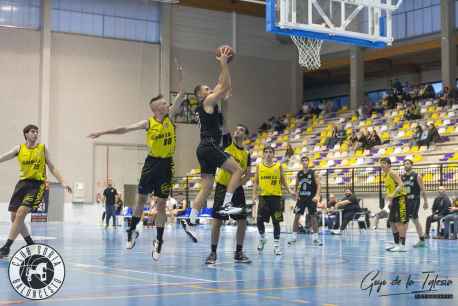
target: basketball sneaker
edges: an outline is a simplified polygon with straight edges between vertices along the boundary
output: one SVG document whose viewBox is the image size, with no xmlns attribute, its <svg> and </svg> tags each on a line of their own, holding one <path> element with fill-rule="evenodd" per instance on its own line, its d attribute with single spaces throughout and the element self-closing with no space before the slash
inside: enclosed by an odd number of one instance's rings
<svg viewBox="0 0 458 306">
<path fill-rule="evenodd" d="M 216 252 L 211 252 L 207 258 L 205 264 L 209 265 L 214 264 L 215 264 L 217 259 L 217 255 Z"/>
<path fill-rule="evenodd" d="M 262 252 L 267 241 L 265 238 L 260 238 L 257 249 L 260 252 Z"/>
<path fill-rule="evenodd" d="M 153 241 L 153 247 L 152 256 L 153 260 L 158 261 L 160 259 L 160 255 L 163 242 L 160 241 L 156 239 L 156 240 Z"/>
<path fill-rule="evenodd" d="M 135 247 L 136 241 L 139 236 L 139 232 L 135 230 L 127 230 L 127 244 L 126 248 L 128 249 L 132 249 Z"/>
<path fill-rule="evenodd" d="M 239 207 L 235 207 L 232 202 L 228 202 L 222 206 L 222 209 L 218 211 L 219 214 L 224 215 L 233 215 L 242 213 L 243 209 Z"/>
<path fill-rule="evenodd" d="M 4 258 L 8 257 L 10 252 L 10 248 L 3 246 L 4 247 L 0 248 L 0 258 Z"/>
<path fill-rule="evenodd" d="M 181 219 L 180 222 L 185 232 L 191 240 L 195 243 L 199 242 L 198 241 L 197 236 L 192 230 L 191 227 L 192 226 L 185 221 L 187 220 Z"/>
<path fill-rule="evenodd" d="M 236 263 L 244 263 L 248 264 L 252 262 L 242 251 L 236 251 L 234 255 L 234 259 Z"/>
</svg>

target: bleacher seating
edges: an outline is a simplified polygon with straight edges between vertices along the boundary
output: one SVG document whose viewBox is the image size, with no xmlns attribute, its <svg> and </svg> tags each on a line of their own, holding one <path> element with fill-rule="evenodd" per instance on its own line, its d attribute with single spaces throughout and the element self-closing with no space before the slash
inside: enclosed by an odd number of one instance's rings
<svg viewBox="0 0 458 306">
<path fill-rule="evenodd" d="M 271 130 L 253 135 L 247 141 L 247 145 L 251 152 L 251 162 L 253 169 L 261 160 L 262 150 L 266 144 L 276 148 L 276 160 L 280 160 L 285 154 L 288 144 L 292 146 L 294 154 L 286 165 L 286 170 L 292 171 L 288 183 L 294 184 L 294 173 L 301 168 L 300 155 L 305 154 L 311 157 L 315 169 L 323 170 L 333 168 L 332 184 L 347 184 L 349 177 L 344 173 L 348 167 L 373 167 L 381 157 L 390 157 L 394 165 L 401 163 L 406 159 L 414 160 L 415 166 L 445 162 L 458 162 L 458 153 L 456 153 L 458 146 L 458 105 L 451 107 L 439 107 L 436 100 L 426 99 L 419 102 L 423 118 L 418 120 L 404 120 L 404 110 L 400 109 L 387 110 L 382 113 L 374 113 L 368 118 L 359 119 L 345 107 L 333 114 L 315 116 L 309 120 L 288 114 L 289 126 L 281 133 Z M 332 130 L 335 125 L 344 126 L 348 136 L 352 131 L 364 128 L 375 129 L 380 136 L 383 144 L 370 149 L 364 149 L 352 150 L 348 140 L 331 148 L 324 145 Z M 429 150 L 424 146 L 420 147 L 413 144 L 414 128 L 417 124 L 425 124 L 430 122 L 434 123 L 442 139 L 441 143 L 434 144 Z M 193 169 L 188 175 L 190 190 L 196 190 L 200 188 L 199 170 Z M 380 180 L 378 174 L 370 172 L 355 178 L 355 182 L 362 180 L 369 184 L 377 184 Z M 425 182 L 437 180 L 437 174 L 429 173 L 425 178 Z M 185 177 L 173 187 L 178 188 L 187 186 Z M 451 173 L 445 177 L 448 181 L 458 179 Z"/>
</svg>

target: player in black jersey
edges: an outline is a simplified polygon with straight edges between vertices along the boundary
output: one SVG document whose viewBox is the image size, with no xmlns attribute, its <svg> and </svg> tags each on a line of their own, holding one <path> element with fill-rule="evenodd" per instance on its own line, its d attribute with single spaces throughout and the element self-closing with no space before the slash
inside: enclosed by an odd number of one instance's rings
<svg viewBox="0 0 458 306">
<path fill-rule="evenodd" d="M 420 194 L 423 198 L 424 202 L 423 208 L 428 210 L 428 202 L 421 175 L 417 174 L 412 168 L 413 167 L 413 163 L 410 159 L 406 159 L 403 164 L 406 172 L 402 176 L 402 180 L 404 184 L 406 193 L 407 193 L 408 211 L 409 217 L 413 222 L 416 228 L 417 233 L 419 237 L 419 241 L 413 247 L 425 247 L 425 240 L 422 228 L 418 217 L 420 206 Z"/>
<path fill-rule="evenodd" d="M 239 187 L 242 175 L 242 169 L 236 161 L 222 150 L 221 146 L 222 134 L 222 116 L 219 110 L 217 103 L 228 95 L 231 89 L 231 79 L 228 64 L 228 58 L 231 57 L 231 49 L 227 48 L 222 48 L 220 57 L 216 57 L 221 69 L 218 82 L 215 88 L 211 89 L 205 85 L 197 85 L 194 92 L 201 104 L 196 109 L 196 113 L 200 127 L 200 136 L 201 140 L 196 150 L 196 154 L 201 168 L 201 188 L 193 202 L 190 217 L 190 225 L 195 224 L 200 210 L 210 194 L 214 183 L 214 178 L 217 168 L 221 168 L 231 173 L 231 178 L 227 188 L 222 207 L 226 214 L 237 214 L 241 213 L 242 209 L 238 207 L 233 207 L 231 202 L 234 191 Z M 193 241 L 197 242 L 196 236 L 191 230 L 188 223 L 182 221 L 183 228 Z"/>
<path fill-rule="evenodd" d="M 297 234 L 299 227 L 299 218 L 304 214 L 306 207 L 310 216 L 313 233 L 313 243 L 316 245 L 322 245 L 322 244 L 318 237 L 317 203 L 319 203 L 321 190 L 320 181 L 319 177 L 315 171 L 309 168 L 310 159 L 304 155 L 301 159 L 303 169 L 297 173 L 296 182 L 296 186 L 297 202 L 294 210 L 295 216 L 293 224 L 293 232 L 288 243 L 290 245 L 294 244 L 297 239 Z"/>
</svg>

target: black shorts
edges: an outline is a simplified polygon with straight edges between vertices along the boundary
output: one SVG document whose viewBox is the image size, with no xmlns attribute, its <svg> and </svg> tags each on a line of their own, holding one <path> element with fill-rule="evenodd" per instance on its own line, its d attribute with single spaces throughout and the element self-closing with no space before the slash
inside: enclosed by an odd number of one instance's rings
<svg viewBox="0 0 458 306">
<path fill-rule="evenodd" d="M 406 196 L 402 196 L 392 199 L 390 208 L 389 221 L 389 222 L 394 223 L 400 223 L 407 224 L 409 221 L 409 216 L 407 198 Z"/>
<path fill-rule="evenodd" d="M 11 199 L 9 205 L 8 211 L 12 212 L 16 212 L 20 206 L 25 206 L 33 210 L 37 209 L 40 204 L 42 203 L 46 187 L 44 181 L 32 180 L 20 180 L 16 185 Z"/>
<path fill-rule="evenodd" d="M 155 196 L 163 199 L 167 199 L 171 191 L 173 175 L 174 173 L 174 163 L 172 158 L 156 158 L 148 156 L 145 161 L 142 171 L 140 180 L 138 188 L 138 193 L 143 195 L 147 195 L 151 193 Z"/>
<path fill-rule="evenodd" d="M 294 209 L 294 213 L 297 214 L 303 215 L 305 212 L 306 207 L 308 211 L 308 214 L 312 216 L 316 215 L 317 211 L 317 203 L 313 201 L 313 197 L 300 197 L 296 204 L 295 208 Z"/>
<path fill-rule="evenodd" d="M 227 187 L 223 185 L 217 183 L 215 188 L 213 208 L 212 217 L 216 219 L 223 220 L 228 220 L 230 216 L 222 215 L 216 212 L 222 208 L 226 192 Z M 243 187 L 238 187 L 235 191 L 232 198 L 232 202 L 235 207 L 240 207 L 246 210 L 246 202 Z M 240 213 L 242 214 L 232 215 L 230 217 L 235 220 L 243 220 L 247 218 L 246 213 Z"/>
<path fill-rule="evenodd" d="M 212 143 L 206 144 L 200 143 L 197 148 L 196 151 L 197 158 L 199 162 L 201 170 L 201 174 L 205 174 L 214 175 L 216 174 L 216 169 L 221 167 L 224 163 L 229 157 L 229 155 L 223 151 L 220 147 Z"/>
<path fill-rule="evenodd" d="M 271 217 L 273 222 L 283 222 L 283 212 L 284 208 L 282 204 L 282 196 L 259 196 L 259 202 L 257 212 L 257 216 L 258 220 L 262 220 L 264 222 L 269 223 Z"/>
<path fill-rule="evenodd" d="M 419 215 L 420 203 L 421 202 L 419 197 L 414 197 L 416 198 L 409 198 L 407 199 L 408 205 L 408 212 L 409 218 L 416 219 L 418 219 Z"/>
</svg>

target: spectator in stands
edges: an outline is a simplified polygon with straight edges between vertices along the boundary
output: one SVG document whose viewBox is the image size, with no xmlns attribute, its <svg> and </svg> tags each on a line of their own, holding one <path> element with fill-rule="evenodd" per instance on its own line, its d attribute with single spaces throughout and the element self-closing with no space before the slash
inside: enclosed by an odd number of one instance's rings
<svg viewBox="0 0 458 306">
<path fill-rule="evenodd" d="M 413 144 L 419 146 L 420 146 L 420 142 L 422 138 L 423 133 L 423 129 L 421 125 L 422 124 L 417 124 L 416 129 L 415 127 L 415 132 L 413 136 Z"/>
<path fill-rule="evenodd" d="M 422 146 L 427 146 L 427 148 L 429 148 L 431 141 L 432 138 L 431 137 L 430 130 L 426 128 L 422 128 L 422 133 L 420 139 L 417 143 L 417 146 L 421 147 Z"/>
<path fill-rule="evenodd" d="M 438 105 L 442 107 L 448 105 L 451 97 L 450 96 L 450 91 L 448 87 L 449 86 L 445 86 L 443 91 L 439 94 L 439 101 Z"/>
<path fill-rule="evenodd" d="M 368 149 L 375 147 L 373 146 L 381 145 L 382 143 L 381 139 L 377 132 L 374 128 L 372 128 L 368 135 L 367 146 Z"/>
<path fill-rule="evenodd" d="M 339 127 L 336 134 L 337 143 L 340 144 L 341 144 L 346 140 L 347 136 L 345 128 L 344 124 L 340 125 L 340 129 Z"/>
<path fill-rule="evenodd" d="M 274 117 L 272 117 L 271 124 L 272 128 L 279 133 L 282 133 L 287 126 L 279 119 Z"/>
<path fill-rule="evenodd" d="M 403 88 L 402 84 L 398 78 L 396 78 L 392 83 L 392 88 L 395 95 L 399 95 L 403 93 Z"/>
<path fill-rule="evenodd" d="M 264 122 L 258 129 L 259 133 L 265 132 L 269 130 L 270 128 L 271 130 L 271 126 L 269 122 Z"/>
<path fill-rule="evenodd" d="M 414 102 L 408 107 L 405 115 L 405 119 L 408 120 L 417 120 L 422 118 L 421 111 L 421 109 L 418 103 Z"/>
<path fill-rule="evenodd" d="M 357 149 L 365 149 L 369 147 L 369 136 L 368 132 L 366 128 L 362 128 L 359 133 L 358 138 L 358 142 Z"/>
<path fill-rule="evenodd" d="M 358 145 L 358 133 L 354 130 L 353 129 L 349 138 L 349 145 L 354 151 Z"/>
<path fill-rule="evenodd" d="M 441 142 L 441 137 L 439 133 L 437 128 L 435 127 L 434 123 L 430 122 L 428 125 L 428 129 L 429 133 L 430 143 L 436 143 Z"/>
<path fill-rule="evenodd" d="M 426 222 L 425 238 L 429 238 L 431 225 L 434 221 L 438 223 L 438 234 L 437 239 L 443 239 L 439 232 L 439 221 L 449 213 L 449 207 L 451 206 L 451 202 L 449 198 L 446 193 L 445 187 L 440 185 L 438 190 L 439 194 L 435 199 L 432 208 L 432 215 L 428 216 Z"/>
<path fill-rule="evenodd" d="M 442 219 L 444 223 L 444 237 L 452 240 L 456 240 L 457 238 L 458 226 L 458 203 L 457 199 L 454 200 L 454 204 L 453 206 L 449 208 L 449 214 Z M 451 222 L 453 222 L 453 233 L 451 230 Z"/>
<path fill-rule="evenodd" d="M 337 143 L 338 142 L 337 137 L 338 129 L 336 124 L 334 124 L 333 123 L 332 128 L 326 141 L 327 148 L 330 149 L 334 148 L 334 147 Z"/>
<path fill-rule="evenodd" d="M 336 203 L 335 208 L 342 210 L 342 224 L 340 224 L 340 218 L 337 218 L 336 222 L 334 226 L 335 230 L 332 231 L 332 233 L 337 235 L 341 234 L 341 231 L 345 230 L 348 223 L 353 219 L 356 214 L 361 211 L 358 200 L 353 194 L 351 189 L 345 189 L 345 197 L 340 201 Z"/>
<path fill-rule="evenodd" d="M 420 91 L 420 97 L 426 99 L 431 99 L 435 97 L 435 94 L 433 86 L 430 84 L 425 84 L 423 88 Z"/>
</svg>

